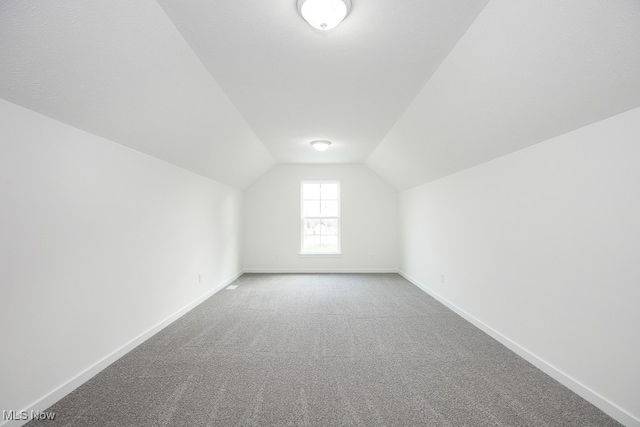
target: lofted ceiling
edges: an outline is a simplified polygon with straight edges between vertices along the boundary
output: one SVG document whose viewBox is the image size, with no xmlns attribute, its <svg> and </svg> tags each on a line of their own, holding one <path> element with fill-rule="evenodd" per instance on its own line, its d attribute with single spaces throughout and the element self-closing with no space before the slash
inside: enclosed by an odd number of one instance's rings
<svg viewBox="0 0 640 427">
<path fill-rule="evenodd" d="M 404 0 L 400 2 L 385 0 L 355 0 L 350 15 L 334 30 L 325 32 L 313 29 L 298 14 L 295 0 L 248 1 L 160 0 L 158 2 L 278 163 L 363 163 L 454 46 L 485 5 L 488 0 Z M 332 140 L 332 148 L 320 156 L 310 148 L 309 142 L 315 139 Z"/>
<path fill-rule="evenodd" d="M 326 33 L 311 28 L 297 13 L 295 0 L 139 0 L 132 2 L 121 0 L 6 0 L 0 4 L 0 98 L 235 187 L 244 188 L 277 163 L 364 163 L 400 190 L 410 188 L 503 155 L 640 105 L 640 3 L 636 0 L 402 0 L 353 0 L 353 10 L 341 25 Z M 308 142 L 326 138 L 334 143 L 325 153 L 314 152 Z"/>
<path fill-rule="evenodd" d="M 410 188 L 476 165 L 636 107 L 640 106 L 640 0 L 520 0 L 491 0 L 483 11 L 369 158 L 366 164 L 398 189 Z"/>
<path fill-rule="evenodd" d="M 220 86 L 213 78 L 157 3 L 153 0 L 9 0 L 0 3 L 0 97 L 29 109 L 235 187 L 243 188 L 272 167 L 275 161 Z"/>
</svg>

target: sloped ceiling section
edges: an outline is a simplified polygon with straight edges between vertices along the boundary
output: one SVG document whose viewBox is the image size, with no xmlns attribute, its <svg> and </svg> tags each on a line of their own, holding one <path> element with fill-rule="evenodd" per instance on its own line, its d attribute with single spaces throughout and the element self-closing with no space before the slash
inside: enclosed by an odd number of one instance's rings
<svg viewBox="0 0 640 427">
<path fill-rule="evenodd" d="M 312 29 L 297 13 L 294 0 L 135 0 L 7 0 L 0 2 L 0 97 L 9 101 L 229 185 L 244 188 L 276 163 L 364 163 L 400 190 L 428 182 L 619 113 L 640 105 L 640 0 L 402 0 L 354 0 L 352 12 L 339 27 L 327 33 Z M 317 154 L 308 143 L 315 138 L 332 140 L 332 149 Z"/>
<path fill-rule="evenodd" d="M 399 190 L 434 180 L 622 112 L 640 105 L 640 2 L 633 0 L 544 0 L 528 1 L 492 0 L 483 11 L 365 163 Z"/>
<path fill-rule="evenodd" d="M 298 14 L 295 0 L 216 1 L 212 0 L 157 0 L 278 163 L 363 163 L 485 6 L 488 0 L 355 0 L 350 15 L 334 31 L 322 32 L 311 28 Z M 334 145 L 321 155 L 311 149 L 309 142 L 316 139 L 330 139 Z"/>
<path fill-rule="evenodd" d="M 0 2 L 0 97 L 19 105 L 232 186 L 242 188 L 267 171 L 275 162 L 249 126 L 155 1 L 95 0 L 11 0 Z"/>
</svg>

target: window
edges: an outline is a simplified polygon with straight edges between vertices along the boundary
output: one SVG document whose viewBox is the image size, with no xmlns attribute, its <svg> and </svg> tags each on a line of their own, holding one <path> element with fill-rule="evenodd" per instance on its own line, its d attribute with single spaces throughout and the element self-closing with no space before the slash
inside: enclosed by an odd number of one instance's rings
<svg viewBox="0 0 640 427">
<path fill-rule="evenodd" d="M 302 185 L 302 196 L 301 213 L 302 233 L 301 254 L 340 254 L 340 238 L 339 181 L 304 181 Z"/>
</svg>

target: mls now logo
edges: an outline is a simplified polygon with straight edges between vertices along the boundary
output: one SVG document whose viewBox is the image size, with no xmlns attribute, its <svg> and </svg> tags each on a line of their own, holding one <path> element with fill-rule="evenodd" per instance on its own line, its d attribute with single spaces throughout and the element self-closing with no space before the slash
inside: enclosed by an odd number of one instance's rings
<svg viewBox="0 0 640 427">
<path fill-rule="evenodd" d="M 15 411 L 11 410 L 9 411 L 3 410 L 3 420 L 6 421 L 20 420 L 24 421 L 31 420 L 54 420 L 56 415 L 54 412 L 28 411 L 25 410 L 21 411 Z"/>
</svg>

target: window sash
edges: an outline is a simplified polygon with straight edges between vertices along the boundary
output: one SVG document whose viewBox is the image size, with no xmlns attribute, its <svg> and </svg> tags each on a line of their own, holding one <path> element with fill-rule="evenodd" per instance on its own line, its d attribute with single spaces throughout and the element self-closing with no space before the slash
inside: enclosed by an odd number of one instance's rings
<svg viewBox="0 0 640 427">
<path fill-rule="evenodd" d="M 301 254 L 340 254 L 340 181 L 302 181 L 301 186 Z M 334 188 L 323 189 L 321 185 L 334 184 Z M 305 195 L 305 185 L 309 185 L 310 194 Z M 325 193 L 330 197 L 321 197 Z"/>
</svg>

